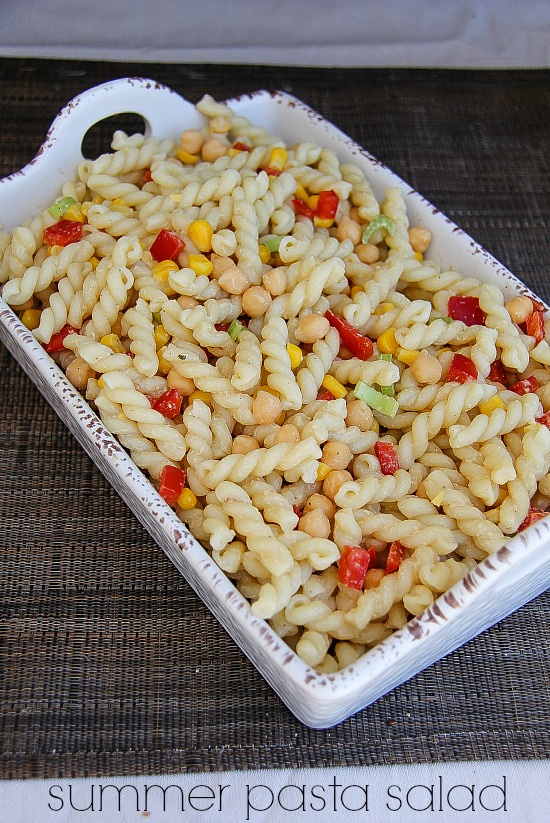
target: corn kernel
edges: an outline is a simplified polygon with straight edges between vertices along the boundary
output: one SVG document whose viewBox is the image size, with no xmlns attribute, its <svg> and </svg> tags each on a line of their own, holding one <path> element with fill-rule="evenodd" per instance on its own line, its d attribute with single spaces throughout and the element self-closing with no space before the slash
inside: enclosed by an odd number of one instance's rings
<svg viewBox="0 0 550 823">
<path fill-rule="evenodd" d="M 31 331 L 35 329 L 39 326 L 41 313 L 39 309 L 28 309 L 23 312 L 21 317 L 21 321 L 26 328 Z"/>
<path fill-rule="evenodd" d="M 166 345 L 170 341 L 170 336 L 160 323 L 154 330 L 154 337 L 157 349 L 159 349 Z"/>
<path fill-rule="evenodd" d="M 159 363 L 159 372 L 163 375 L 167 375 L 172 368 L 172 364 L 163 357 L 164 353 L 168 347 L 163 345 L 157 352 L 158 359 Z"/>
<path fill-rule="evenodd" d="M 59 245 L 52 245 L 51 247 L 50 245 L 48 252 L 49 256 L 54 256 L 58 254 L 59 254 L 63 247 Z"/>
<path fill-rule="evenodd" d="M 99 264 L 99 262 L 100 262 L 98 258 L 94 256 L 92 256 L 88 261 L 91 265 L 93 270 L 95 270 Z"/>
<path fill-rule="evenodd" d="M 350 295 L 352 299 L 354 299 L 356 295 L 360 293 L 365 291 L 363 287 L 361 286 L 353 286 L 350 291 Z"/>
<path fill-rule="evenodd" d="M 378 337 L 377 342 L 378 348 L 380 352 L 394 354 L 397 352 L 398 346 L 395 335 L 396 331 L 394 327 L 391 327 L 385 331 Z"/>
<path fill-rule="evenodd" d="M 273 168 L 279 171 L 282 171 L 284 167 L 288 157 L 287 151 L 283 148 L 279 147 L 276 147 L 271 151 L 267 165 L 268 167 Z"/>
<path fill-rule="evenodd" d="M 331 471 L 331 469 L 326 463 L 320 462 L 318 467 L 317 474 L 317 481 L 323 481 L 328 475 Z"/>
<path fill-rule="evenodd" d="M 80 205 L 80 209 L 82 214 L 85 216 L 87 215 L 90 204 L 91 206 L 90 202 L 87 201 L 81 204 Z"/>
<path fill-rule="evenodd" d="M 265 244 L 260 244 L 258 248 L 258 252 L 261 262 L 265 264 L 269 263 L 270 257 L 271 257 L 271 253 L 268 248 Z"/>
<path fill-rule="evenodd" d="M 300 348 L 293 344 L 287 344 L 286 349 L 290 359 L 291 368 L 294 369 L 298 367 L 303 359 L 303 354 Z"/>
<path fill-rule="evenodd" d="M 307 202 L 309 196 L 306 190 L 302 184 L 298 183 L 294 194 L 295 198 L 299 199 L 305 202 Z"/>
<path fill-rule="evenodd" d="M 97 384 L 100 389 L 104 389 L 105 387 L 105 383 L 103 379 L 103 377 L 100 377 L 97 382 Z"/>
<path fill-rule="evenodd" d="M 199 159 L 198 155 L 195 155 L 180 149 L 176 152 L 176 156 L 182 163 L 190 165 L 194 165 Z"/>
<path fill-rule="evenodd" d="M 443 491 L 441 491 L 429 502 L 431 502 L 433 506 L 437 507 L 441 506 L 441 502 L 443 498 Z"/>
<path fill-rule="evenodd" d="M 81 204 L 74 204 L 65 211 L 63 217 L 65 219 L 76 221 L 83 223 L 84 221 L 84 214 L 80 205 Z"/>
<path fill-rule="evenodd" d="M 373 314 L 378 315 L 382 315 L 390 311 L 394 308 L 393 304 L 389 302 L 382 302 L 377 306 L 373 312 Z"/>
<path fill-rule="evenodd" d="M 237 156 L 238 154 L 242 153 L 242 150 L 235 148 L 234 149 L 233 147 L 228 150 L 228 156 L 233 157 Z"/>
<path fill-rule="evenodd" d="M 307 205 L 314 210 L 317 208 L 318 201 L 319 199 L 319 195 L 315 194 L 317 195 L 312 195 L 307 198 Z"/>
<path fill-rule="evenodd" d="M 98 205 L 103 203 L 104 202 L 104 198 L 100 195 L 95 195 L 92 200 L 91 203 L 94 205 Z"/>
<path fill-rule="evenodd" d="M 188 266 L 198 275 L 209 275 L 213 269 L 213 263 L 203 254 L 189 254 L 188 259 Z"/>
<path fill-rule="evenodd" d="M 170 260 L 159 261 L 152 271 L 153 275 L 159 282 L 166 283 L 168 282 L 168 277 L 170 272 L 179 271 L 179 266 L 174 261 Z"/>
<path fill-rule="evenodd" d="M 402 348 L 397 349 L 396 356 L 399 361 L 404 363 L 410 366 L 415 361 L 418 356 L 419 352 L 414 350 L 410 350 Z"/>
<path fill-rule="evenodd" d="M 379 429 L 380 429 L 378 421 L 375 419 L 374 419 L 371 426 L 371 431 L 376 432 L 374 433 L 379 434 Z"/>
<path fill-rule="evenodd" d="M 119 337 L 115 333 L 110 333 L 101 338 L 100 343 L 106 346 L 111 349 L 115 353 L 121 353 L 125 355 L 126 351 Z"/>
<path fill-rule="evenodd" d="M 313 219 L 314 225 L 318 228 L 330 228 L 334 222 L 332 218 L 322 218 L 315 215 Z"/>
<path fill-rule="evenodd" d="M 206 252 L 210 251 L 212 247 L 211 244 L 213 232 L 213 229 L 211 225 L 207 220 L 199 219 L 200 220 L 195 220 L 189 225 L 187 233 L 190 240 L 200 252 Z"/>
<path fill-rule="evenodd" d="M 188 399 L 189 405 L 195 400 L 200 400 L 206 404 L 209 405 L 211 401 L 211 394 L 205 391 L 195 390 L 189 395 Z"/>
<path fill-rule="evenodd" d="M 415 252 L 413 256 L 417 261 L 422 262 L 424 258 L 423 259 L 423 254 L 420 252 Z"/>
<path fill-rule="evenodd" d="M 333 398 L 340 399 L 347 395 L 348 391 L 340 382 L 330 375 L 325 375 L 321 385 L 335 397 Z"/>
<path fill-rule="evenodd" d="M 181 508 L 185 510 L 191 509 L 195 507 L 197 503 L 197 499 L 195 495 L 190 488 L 184 488 L 177 500 L 177 505 Z"/>
<path fill-rule="evenodd" d="M 481 413 L 489 416 L 491 412 L 498 408 L 505 408 L 505 403 L 497 394 L 491 398 L 479 404 L 479 408 Z"/>
</svg>

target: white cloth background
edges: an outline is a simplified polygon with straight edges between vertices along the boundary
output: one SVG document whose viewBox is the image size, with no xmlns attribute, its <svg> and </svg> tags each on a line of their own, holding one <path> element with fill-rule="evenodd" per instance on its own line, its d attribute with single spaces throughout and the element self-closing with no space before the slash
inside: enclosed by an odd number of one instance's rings
<svg viewBox="0 0 550 823">
<path fill-rule="evenodd" d="M 550 65 L 550 2 L 546 0 L 352 0 L 174 0 L 155 0 L 154 4 L 136 0 L 47 0 L 0 0 L 0 56 L 16 56 L 166 62 L 249 63 L 325 66 L 510 67 L 546 67 Z"/>
</svg>

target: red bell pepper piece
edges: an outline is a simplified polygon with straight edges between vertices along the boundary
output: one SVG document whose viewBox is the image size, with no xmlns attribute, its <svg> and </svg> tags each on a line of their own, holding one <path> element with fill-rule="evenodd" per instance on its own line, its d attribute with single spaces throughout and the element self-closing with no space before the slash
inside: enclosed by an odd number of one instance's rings
<svg viewBox="0 0 550 823">
<path fill-rule="evenodd" d="M 79 221 L 63 219 L 52 225 L 46 228 L 43 235 L 46 243 L 51 246 L 56 245 L 64 247 L 72 243 L 77 242 L 82 239 L 83 233 L 83 224 Z"/>
<path fill-rule="evenodd" d="M 157 398 L 152 398 L 150 402 L 153 409 L 160 412 L 165 418 L 170 419 L 174 418 L 180 412 L 183 400 L 183 396 L 175 389 L 168 389 Z"/>
<path fill-rule="evenodd" d="M 452 360 L 448 371 L 447 380 L 450 382 L 464 383 L 468 380 L 477 380 L 478 374 L 477 368 L 471 359 L 459 353 L 455 353 Z"/>
<path fill-rule="evenodd" d="M 326 391 L 322 393 L 318 393 L 317 400 L 329 401 L 334 399 L 334 397 L 330 391 Z"/>
<path fill-rule="evenodd" d="M 235 141 L 232 146 L 233 149 L 240 151 L 250 151 L 250 146 L 247 145 L 239 141 Z"/>
<path fill-rule="evenodd" d="M 506 386 L 506 373 L 503 365 L 500 359 L 496 359 L 491 365 L 488 377 L 487 379 L 493 382 L 497 382 L 502 384 L 502 385 Z"/>
<path fill-rule="evenodd" d="M 178 467 L 167 464 L 163 468 L 160 477 L 160 482 L 159 493 L 168 504 L 172 505 L 176 502 L 184 488 L 186 477 L 186 473 Z"/>
<path fill-rule="evenodd" d="M 540 509 L 536 507 L 530 507 L 527 515 L 520 525 L 518 529 L 518 533 L 529 527 L 531 525 L 541 519 L 547 516 L 549 512 Z"/>
<path fill-rule="evenodd" d="M 231 324 L 229 323 L 218 323 L 220 324 L 215 324 L 215 329 L 218 331 L 228 331 L 229 328 Z"/>
<path fill-rule="evenodd" d="M 375 454 L 379 461 L 382 474 L 387 475 L 394 475 L 399 468 L 397 452 L 393 444 L 383 441 L 377 441 L 374 445 Z"/>
<path fill-rule="evenodd" d="M 53 335 L 48 343 L 44 343 L 43 347 L 47 353 L 51 353 L 61 351 L 65 349 L 64 340 L 69 334 L 78 333 L 78 330 L 66 324 L 62 329 Z"/>
<path fill-rule="evenodd" d="M 528 299 L 530 299 L 533 305 L 533 310 L 535 311 L 539 311 L 543 313 L 547 310 L 547 306 L 546 306 L 540 301 L 535 298 L 531 297 Z"/>
<path fill-rule="evenodd" d="M 338 579 L 340 583 L 356 590 L 362 590 L 364 584 L 365 578 L 370 562 L 370 555 L 368 551 L 361 547 L 355 546 L 345 546 L 340 557 L 338 572 Z"/>
<path fill-rule="evenodd" d="M 390 546 L 386 563 L 386 573 L 390 574 L 398 570 L 405 556 L 405 547 L 397 541 L 394 541 Z"/>
<path fill-rule="evenodd" d="M 510 387 L 510 391 L 514 392 L 521 396 L 522 396 L 528 393 L 534 393 L 539 387 L 538 381 L 534 375 L 517 382 Z"/>
<path fill-rule="evenodd" d="M 544 316 L 542 311 L 535 310 L 527 319 L 526 322 L 526 331 L 527 335 L 534 337 L 536 342 L 538 343 L 545 339 Z"/>
<path fill-rule="evenodd" d="M 360 332 L 343 318 L 328 310 L 324 316 L 329 322 L 339 333 L 342 344 L 349 350 L 351 354 L 361 359 L 366 361 L 373 355 L 374 349 L 372 341 Z"/>
<path fill-rule="evenodd" d="M 448 302 L 448 311 L 449 315 L 452 319 L 461 321 L 468 326 L 485 324 L 486 316 L 479 304 L 478 297 L 457 295 L 449 297 Z"/>
<path fill-rule="evenodd" d="M 550 411 L 546 411 L 541 417 L 535 419 L 535 423 L 536 422 L 543 425 L 550 429 Z"/>
<path fill-rule="evenodd" d="M 331 190 L 320 191 L 314 215 L 322 219 L 334 219 L 339 205 L 339 198 L 335 191 Z"/>
<path fill-rule="evenodd" d="M 296 198 L 291 200 L 292 205 L 295 211 L 307 217 L 313 221 L 316 212 L 303 201 Z"/>
<path fill-rule="evenodd" d="M 301 518 L 303 514 L 302 510 L 299 509 L 296 504 L 293 504 L 292 507 L 294 513 L 300 518 Z"/>
<path fill-rule="evenodd" d="M 378 563 L 377 562 L 377 558 L 376 551 L 373 545 L 367 550 L 369 555 L 370 560 L 368 569 L 377 568 Z"/>
<path fill-rule="evenodd" d="M 261 170 L 265 172 L 268 176 L 272 176 L 277 177 L 281 174 L 281 170 L 272 167 L 266 166 L 261 169 Z"/>
<path fill-rule="evenodd" d="M 152 182 L 153 178 L 152 179 L 152 174 L 150 169 L 146 169 L 143 176 L 143 183 L 145 183 Z"/>
<path fill-rule="evenodd" d="M 174 232 L 164 228 L 160 231 L 150 247 L 150 252 L 154 259 L 158 262 L 165 260 L 173 260 L 185 249 L 185 242 Z"/>
</svg>

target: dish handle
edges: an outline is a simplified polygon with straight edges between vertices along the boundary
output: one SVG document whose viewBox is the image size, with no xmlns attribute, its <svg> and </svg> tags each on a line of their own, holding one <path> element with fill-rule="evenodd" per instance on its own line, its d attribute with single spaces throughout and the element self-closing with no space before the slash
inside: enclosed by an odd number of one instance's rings
<svg viewBox="0 0 550 823">
<path fill-rule="evenodd" d="M 162 139 L 177 138 L 185 128 L 203 126 L 203 118 L 191 103 L 169 88 L 149 79 L 131 77 L 114 80 L 97 86 L 72 99 L 55 118 L 45 140 L 34 159 L 20 171 L 0 180 L 0 222 L 5 230 L 12 230 L 50 205 L 57 195 L 61 186 L 74 178 L 77 165 L 85 159 L 82 153 L 82 143 L 88 131 L 97 123 L 115 114 L 130 113 L 143 117 L 147 138 L 153 134 Z"/>
</svg>

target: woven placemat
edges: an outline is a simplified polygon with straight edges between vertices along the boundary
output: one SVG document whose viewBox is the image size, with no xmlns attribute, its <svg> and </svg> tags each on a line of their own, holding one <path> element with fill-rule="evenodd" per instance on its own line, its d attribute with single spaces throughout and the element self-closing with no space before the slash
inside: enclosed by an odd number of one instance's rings
<svg viewBox="0 0 550 823">
<path fill-rule="evenodd" d="M 119 499 L 4 349 L 0 350 L 0 514 L 2 529 L 0 556 L 0 679 L 1 776 L 15 778 L 93 775 L 125 775 L 261 768 L 547 757 L 550 727 L 548 678 L 550 598 L 544 595 L 338 727 L 318 732 L 304 727 L 290 714 Z M 58 109 L 80 91 L 115 77 L 137 75 L 153 77 L 195 101 L 206 91 L 219 99 L 262 88 L 279 88 L 293 93 L 343 129 L 431 200 L 543 297 L 550 298 L 547 275 L 550 258 L 548 152 L 550 141 L 550 71 L 456 72 L 433 70 L 328 70 L 297 68 L 134 64 L 0 59 L 0 176 L 16 170 L 33 157 Z"/>
</svg>

